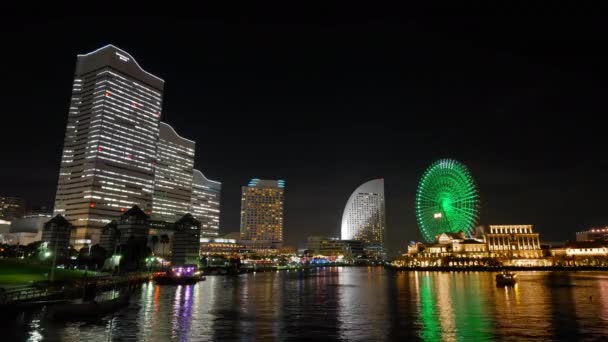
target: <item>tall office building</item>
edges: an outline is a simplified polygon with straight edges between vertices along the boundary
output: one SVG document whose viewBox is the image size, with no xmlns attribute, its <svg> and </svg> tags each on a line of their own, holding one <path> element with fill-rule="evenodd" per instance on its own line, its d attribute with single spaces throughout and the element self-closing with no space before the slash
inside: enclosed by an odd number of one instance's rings
<svg viewBox="0 0 608 342">
<path fill-rule="evenodd" d="M 348 200 L 344 210 L 341 225 L 341 239 L 346 240 L 358 240 L 363 242 L 368 253 L 376 257 L 381 257 L 384 252 L 385 232 L 386 228 L 385 215 L 384 179 L 375 179 L 365 183 L 360 186 L 353 192 Z"/>
<path fill-rule="evenodd" d="M 24 203 L 23 199 L 16 197 L 12 197 L 0 196 L 0 220 L 8 221 L 12 221 L 15 219 L 23 217 L 25 212 Z"/>
<path fill-rule="evenodd" d="M 219 233 L 220 213 L 221 183 L 219 182 L 207 179 L 200 170 L 193 170 L 191 206 L 191 215 L 201 223 L 201 237 L 218 237 Z"/>
<path fill-rule="evenodd" d="M 88 54 L 78 55 L 60 170 L 54 213 L 64 215 L 74 227 L 71 238 L 96 243 L 99 239 L 101 228 L 136 204 L 147 213 L 151 214 L 154 185 L 154 175 L 164 84 L 163 80 L 143 70 L 131 55 L 110 44 Z"/>
<path fill-rule="evenodd" d="M 241 235 L 241 239 L 255 241 L 270 241 L 280 243 L 283 241 L 283 220 L 284 194 L 285 182 L 282 180 L 268 180 L 252 179 L 247 186 L 242 187 L 241 208 L 241 224 L 240 229 Z"/>
<path fill-rule="evenodd" d="M 178 220 L 185 214 L 190 212 L 192 192 L 193 170 L 195 150 L 195 142 L 184 138 L 178 135 L 174 129 L 168 124 L 160 122 L 160 137 L 157 150 L 157 157 L 152 210 L 152 219 L 168 222 L 174 222 Z"/>
</svg>

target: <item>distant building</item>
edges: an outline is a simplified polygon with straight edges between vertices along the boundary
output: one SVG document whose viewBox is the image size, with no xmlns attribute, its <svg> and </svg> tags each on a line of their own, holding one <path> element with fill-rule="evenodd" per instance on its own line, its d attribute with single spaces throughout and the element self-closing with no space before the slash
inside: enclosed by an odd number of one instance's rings
<svg viewBox="0 0 608 342">
<path fill-rule="evenodd" d="M 565 253 L 567 256 L 578 257 L 603 257 L 608 256 L 608 248 L 606 244 L 600 241 L 578 241 L 566 243 L 565 248 Z"/>
<path fill-rule="evenodd" d="M 543 255 L 540 244 L 539 234 L 533 232 L 533 225 L 489 225 L 489 233 L 485 233 L 485 240 L 488 246 L 488 250 L 491 256 L 527 259 L 541 258 Z"/>
<path fill-rule="evenodd" d="M 23 199 L 15 197 L 0 196 L 0 220 L 9 221 L 9 222 L 15 219 L 23 217 L 25 211 Z"/>
<path fill-rule="evenodd" d="M 157 150 L 157 156 L 154 180 L 154 189 L 151 219 L 161 221 L 170 222 L 174 222 L 178 220 L 185 214 L 191 212 L 193 172 L 195 149 L 195 142 L 191 140 L 179 136 L 171 126 L 163 122 L 160 122 L 159 139 Z"/>
<path fill-rule="evenodd" d="M 434 258 L 451 256 L 453 257 L 478 259 L 488 257 L 488 248 L 485 242 L 482 240 L 474 238 L 467 238 L 463 231 L 456 233 L 443 233 L 437 236 L 435 243 L 426 244 L 422 243 L 412 244 L 408 246 L 408 255 L 417 255 L 428 258 Z"/>
<path fill-rule="evenodd" d="M 77 249 L 84 246 L 80 241 L 90 241 L 94 244 L 98 242 L 103 227 L 121 215 L 129 208 L 136 205 L 149 214 L 152 209 L 152 197 L 154 189 L 154 173 L 164 86 L 163 80 L 143 70 L 130 54 L 112 45 L 108 45 L 89 53 L 78 55 L 68 116 L 54 209 L 54 213 L 64 215 L 75 227 L 72 238 Z"/>
<path fill-rule="evenodd" d="M 15 244 L 23 245 L 27 245 L 34 242 L 42 240 L 42 233 L 44 228 L 44 224 L 49 221 L 53 216 L 49 213 L 37 213 L 23 216 L 22 218 L 14 219 L 11 223 L 10 228 L 10 232 L 15 238 Z"/>
<path fill-rule="evenodd" d="M 214 238 L 202 237 L 200 239 L 200 255 L 212 255 L 216 254 L 225 255 L 230 255 L 240 253 L 245 250 L 245 246 L 237 242 L 237 239 L 223 237 Z"/>
<path fill-rule="evenodd" d="M 241 239 L 246 241 L 271 243 L 277 246 L 281 245 L 283 241 L 284 207 L 284 194 L 285 182 L 282 180 L 268 180 L 252 179 L 247 186 L 242 187 L 241 206 Z"/>
<path fill-rule="evenodd" d="M 608 240 L 608 226 L 603 226 L 599 227 L 593 227 L 588 229 L 584 231 L 576 232 L 576 241 L 583 241 L 604 240 Z"/>
<path fill-rule="evenodd" d="M 386 225 L 385 212 L 384 179 L 375 179 L 365 183 L 360 186 L 352 193 L 347 202 L 343 213 L 341 225 L 341 238 L 344 240 L 358 240 L 363 242 L 366 250 L 369 254 L 378 258 L 383 258 L 385 254 L 384 246 Z"/>
<path fill-rule="evenodd" d="M 73 226 L 61 215 L 57 215 L 44 224 L 42 236 L 42 241 L 46 242 L 48 250 L 52 253 L 57 253 L 57 257 L 67 257 L 69 253 L 70 241 Z"/>
<path fill-rule="evenodd" d="M 336 256 L 341 255 L 353 259 L 364 258 L 364 245 L 362 241 L 354 240 L 343 240 L 336 238 L 317 236 L 312 236 L 307 238 L 307 250 L 315 254 L 325 256 Z"/>
<path fill-rule="evenodd" d="M 194 218 L 201 222 L 201 237 L 216 237 L 219 235 L 220 215 L 221 183 L 216 181 L 210 180 L 205 177 L 201 171 L 195 169 L 193 172 L 192 191 L 191 206 L 191 212 Z"/>
<path fill-rule="evenodd" d="M 172 266 L 181 265 L 186 265 L 199 264 L 200 258 L 200 222 L 191 215 L 187 214 L 174 223 L 174 228 L 175 232 L 173 238 L 171 261 Z"/>
</svg>

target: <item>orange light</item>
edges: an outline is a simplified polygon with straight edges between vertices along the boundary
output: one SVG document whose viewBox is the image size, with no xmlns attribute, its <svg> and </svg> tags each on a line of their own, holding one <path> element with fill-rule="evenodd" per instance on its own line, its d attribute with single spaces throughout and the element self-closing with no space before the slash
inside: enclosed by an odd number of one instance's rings
<svg viewBox="0 0 608 342">
<path fill-rule="evenodd" d="M 96 206 L 96 204 L 94 203 L 90 203 L 89 207 L 90 205 L 90 208 L 95 208 Z"/>
</svg>

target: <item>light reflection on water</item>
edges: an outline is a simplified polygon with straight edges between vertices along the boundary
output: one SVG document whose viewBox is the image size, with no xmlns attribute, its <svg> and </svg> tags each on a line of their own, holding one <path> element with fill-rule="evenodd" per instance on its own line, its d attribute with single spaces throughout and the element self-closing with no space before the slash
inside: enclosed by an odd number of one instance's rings
<svg viewBox="0 0 608 342">
<path fill-rule="evenodd" d="M 496 288 L 493 273 L 394 272 L 377 268 L 325 268 L 312 271 L 249 274 L 236 277 L 211 277 L 193 286 L 159 286 L 152 283 L 145 284 L 131 300 L 131 305 L 112 316 L 95 321 L 59 324 L 47 322 L 38 315 L 18 317 L 14 323 L 1 325 L 0 332 L 7 340 L 54 341 L 214 341 L 287 340 L 344 340 L 365 341 L 411 339 L 428 341 L 513 340 L 540 339 L 547 340 L 602 339 L 608 329 L 608 273 L 592 272 L 569 273 L 551 272 L 520 272 L 518 285 L 513 288 Z"/>
</svg>

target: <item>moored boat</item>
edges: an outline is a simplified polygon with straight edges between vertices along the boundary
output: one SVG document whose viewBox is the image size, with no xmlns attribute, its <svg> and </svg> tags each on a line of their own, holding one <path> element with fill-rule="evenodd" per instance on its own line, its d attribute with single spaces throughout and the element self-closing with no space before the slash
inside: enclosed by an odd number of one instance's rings
<svg viewBox="0 0 608 342">
<path fill-rule="evenodd" d="M 512 286 L 516 284 L 517 282 L 517 274 L 510 272 L 504 271 L 496 275 L 496 282 L 497 286 Z"/>
<path fill-rule="evenodd" d="M 195 265 L 188 265 L 186 266 L 182 266 L 174 267 L 170 270 L 165 271 L 156 273 L 153 278 L 156 283 L 160 285 L 185 285 L 194 284 L 201 280 L 205 280 L 201 273 Z"/>
</svg>

